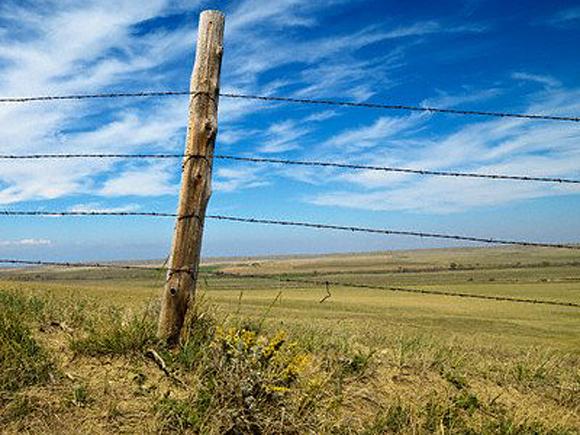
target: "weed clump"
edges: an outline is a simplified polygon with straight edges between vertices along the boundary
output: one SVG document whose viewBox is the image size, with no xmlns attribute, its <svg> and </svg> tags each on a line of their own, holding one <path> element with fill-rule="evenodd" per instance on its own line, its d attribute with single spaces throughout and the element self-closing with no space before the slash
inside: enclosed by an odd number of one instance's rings
<svg viewBox="0 0 580 435">
<path fill-rule="evenodd" d="M 165 397 L 160 400 L 157 409 L 163 431 L 190 430 L 195 432 L 238 433 L 269 433 L 273 432 L 296 433 L 311 429 L 309 415 L 312 407 L 302 406 L 312 399 L 314 381 L 310 371 L 313 361 L 311 355 L 301 350 L 295 342 L 288 340 L 284 332 L 268 335 L 246 326 L 220 327 L 214 325 L 204 330 L 211 333 L 201 334 L 197 329 L 182 345 L 174 361 L 186 368 L 195 370 L 196 389 L 184 399 Z M 196 363 L 191 358 L 192 354 L 197 356 Z"/>
</svg>

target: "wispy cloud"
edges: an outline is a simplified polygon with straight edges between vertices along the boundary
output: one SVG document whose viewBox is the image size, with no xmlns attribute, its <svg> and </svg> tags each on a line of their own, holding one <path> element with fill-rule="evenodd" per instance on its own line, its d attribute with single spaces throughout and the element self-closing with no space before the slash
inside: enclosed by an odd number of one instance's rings
<svg viewBox="0 0 580 435">
<path fill-rule="evenodd" d="M 467 104 L 485 101 L 501 95 L 502 90 L 498 88 L 492 88 L 480 90 L 467 88 L 461 93 L 451 93 L 441 90 L 436 90 L 438 96 L 426 99 L 422 102 L 422 106 L 438 107 L 447 108 L 461 106 Z"/>
<path fill-rule="evenodd" d="M 258 151 L 264 153 L 280 153 L 296 149 L 301 147 L 299 140 L 307 135 L 312 130 L 309 128 L 304 126 L 293 120 L 284 120 L 286 121 L 277 122 L 271 125 L 266 131 L 264 145 L 259 148 Z"/>
<path fill-rule="evenodd" d="M 327 110 L 325 111 L 317 112 L 310 115 L 305 118 L 304 119 L 305 122 L 320 122 L 328 120 L 338 116 L 337 112 L 333 110 Z"/>
<path fill-rule="evenodd" d="M 106 180 L 103 185 L 98 191 L 100 195 L 109 197 L 128 196 L 132 196 L 151 197 L 177 194 L 178 188 L 175 179 L 175 166 L 167 162 L 156 162 L 144 166 L 136 167 L 132 167 Z"/>
<path fill-rule="evenodd" d="M 574 172 L 576 135 L 567 127 L 519 121 L 481 121 L 427 134 L 428 114 L 369 117 L 352 125 L 317 136 L 325 121 L 336 122 L 343 114 L 332 110 L 316 112 L 285 112 L 267 103 L 223 98 L 220 102 L 220 143 L 227 145 L 251 138 L 260 142 L 243 150 L 267 154 L 290 153 L 301 155 L 313 135 L 320 143 L 307 157 L 381 165 L 478 171 L 500 171 L 545 175 L 567 175 Z M 144 5 L 129 1 L 50 2 L 31 11 L 12 0 L 1 5 L 3 18 L 19 25 L 18 32 L 0 32 L 0 93 L 4 95 L 82 92 L 114 88 L 157 88 L 176 83 L 174 61 L 190 58 L 195 36 L 194 26 L 162 27 L 142 32 L 145 22 L 197 7 L 202 1 L 153 0 Z M 246 0 L 233 5 L 227 21 L 223 81 L 227 91 L 316 97 L 333 96 L 361 101 L 399 86 L 397 71 L 405 65 L 407 49 L 439 35 L 486 32 L 487 27 L 476 22 L 458 24 L 439 19 L 397 23 L 379 22 L 349 31 L 302 37 L 299 32 L 319 26 L 318 12 L 341 2 L 334 0 L 315 2 L 304 0 Z M 8 152 L 133 152 L 143 150 L 182 150 L 188 104 L 185 98 L 159 101 L 71 102 L 49 108 L 43 105 L 0 107 L 0 125 Z M 277 168 L 267 171 L 225 163 L 216 171 L 215 191 L 233 192 L 270 184 L 274 176 L 298 178 L 323 188 L 307 200 L 315 204 L 345 206 L 345 195 L 349 196 L 348 207 L 445 212 L 571 192 L 562 188 L 504 185 L 484 195 L 485 181 L 430 179 L 365 171 L 354 173 Z M 42 167 L 32 162 L 13 164 L 0 172 L 0 204 L 90 194 L 107 198 L 135 196 L 142 198 L 176 194 L 178 179 L 174 162 L 151 162 L 141 165 L 117 161 L 59 162 Z M 578 111 L 579 90 L 564 89 L 554 77 L 518 71 L 511 78 L 539 83 L 544 87 L 525 108 L 531 112 Z M 506 85 L 496 84 L 483 90 L 471 85 L 454 92 L 441 90 L 421 104 L 453 108 L 506 95 Z M 266 119 L 258 128 L 251 117 L 266 113 L 266 108 L 285 114 L 276 120 Z M 572 22 L 578 18 L 577 7 L 557 13 L 553 21 Z M 77 208 L 120 209 L 90 202 L 78 204 Z M 381 55 L 367 56 L 370 48 Z M 339 188 L 326 187 L 332 182 L 339 183 Z"/>
<path fill-rule="evenodd" d="M 177 1 L 155 0 L 140 4 L 130 0 L 77 2 L 48 0 L 33 8 L 22 7 L 19 2 L 10 0 L 1 5 L 2 17 L 15 31 L 0 33 L 0 95 L 17 95 L 78 93 L 113 89 L 119 86 L 124 90 L 148 88 L 157 89 L 176 82 L 174 61 L 189 58 L 195 38 L 195 26 L 158 27 L 143 31 L 154 19 L 196 9 L 202 0 Z M 440 33 L 481 31 L 477 26 L 451 25 L 432 20 L 398 25 L 379 23 L 350 32 L 310 38 L 288 38 L 288 32 L 318 26 L 317 13 L 343 2 L 339 0 L 316 2 L 304 0 L 246 0 L 236 4 L 228 14 L 223 79 L 227 90 L 263 93 L 283 92 L 299 95 L 319 96 L 332 94 L 361 101 L 374 96 L 378 83 L 383 91 L 394 84 L 388 71 L 401 65 L 402 47 L 383 49 L 383 55 L 367 61 L 359 51 L 392 40 L 407 40 Z M 7 152 L 44 152 L 49 149 L 58 152 L 136 152 L 143 150 L 181 149 L 185 133 L 187 101 L 183 99 L 141 102 L 133 100 L 74 102 L 52 105 L 0 106 L 0 126 Z M 0 203 L 55 199 L 73 194 L 93 193 L 104 197 L 169 195 L 175 192 L 175 181 L 161 164 L 135 169 L 113 161 L 83 162 L 62 161 L 38 172 L 33 164 L 20 163 L 0 172 Z M 289 119 L 276 122 L 265 131 L 259 152 L 276 153 L 300 150 L 301 141 L 312 131 L 312 123 L 331 119 L 335 114 L 329 111 L 304 117 L 300 120 Z M 268 106 L 264 103 L 242 100 L 223 99 L 220 103 L 221 142 L 232 144 L 241 136 L 259 135 L 245 121 Z M 280 68 L 298 65 L 294 75 L 279 74 Z"/>
<path fill-rule="evenodd" d="M 363 144 L 367 164 L 429 169 L 540 176 L 567 176 L 578 177 L 578 164 L 580 160 L 576 132 L 569 126 L 514 120 L 483 121 L 461 127 L 452 132 L 427 139 L 420 134 L 406 134 L 406 140 L 386 149 L 384 138 L 400 136 L 412 126 L 411 118 L 381 118 L 373 124 L 344 132 L 330 140 L 342 146 L 353 143 Z M 367 171 L 355 174 L 335 173 L 334 177 L 325 176 L 326 180 L 343 183 L 343 188 L 314 195 L 307 200 L 314 204 L 374 210 L 401 210 L 434 213 L 450 213 L 550 196 L 561 196 L 580 192 L 580 188 L 534 183 L 502 182 L 482 180 L 384 174 Z M 530 113 L 541 109 L 547 113 L 558 113 L 565 109 L 570 113 L 580 113 L 580 90 L 563 90 L 539 95 L 529 106 Z"/>
<path fill-rule="evenodd" d="M 561 86 L 561 82 L 553 77 L 546 75 L 533 74 L 524 72 L 514 72 L 511 76 L 513 79 L 518 80 L 529 81 L 538 83 L 548 88 L 556 88 Z"/>
<path fill-rule="evenodd" d="M 275 2 L 267 2 L 259 0 L 248 0 L 240 3 L 238 7 L 233 11 L 228 21 L 227 31 L 229 36 L 233 36 L 244 31 L 249 26 L 257 26 L 265 24 L 272 25 L 280 28 L 297 27 L 309 27 L 315 24 L 316 20 L 313 17 L 305 15 L 310 11 L 316 8 L 311 2 L 302 0 L 279 0 Z"/>
<path fill-rule="evenodd" d="M 379 82 L 383 91 L 389 82 L 387 74 L 400 60 L 402 47 L 390 47 L 384 50 L 382 55 L 371 60 L 362 60 L 358 58 L 359 51 L 377 44 L 399 39 L 407 40 L 434 34 L 482 32 L 482 26 L 442 24 L 436 21 L 418 22 L 395 26 L 390 23 L 368 26 L 350 33 L 308 39 L 288 38 L 287 27 L 313 26 L 317 22 L 306 15 L 322 11 L 339 2 L 330 0 L 318 2 L 299 0 L 284 0 L 276 3 L 254 0 L 242 3 L 229 17 L 226 35 L 229 53 L 225 63 L 226 81 L 235 83 L 244 88 L 257 88 L 263 74 L 291 65 L 299 65 L 303 68 L 300 74 L 287 80 L 286 86 L 292 85 L 295 95 L 321 96 L 334 93 L 360 100 L 367 99 L 374 94 L 372 87 Z M 243 32 L 244 38 L 239 38 L 236 34 Z M 269 26 L 262 25 L 267 18 Z M 277 26 L 277 22 L 285 23 Z"/>
<path fill-rule="evenodd" d="M 394 140 L 400 141 L 406 137 L 412 127 L 416 127 L 420 123 L 421 115 L 410 115 L 412 116 L 391 117 L 385 116 L 379 117 L 373 124 L 366 126 L 361 126 L 344 131 L 332 137 L 326 141 L 325 146 L 338 148 L 344 152 L 351 152 L 357 150 L 374 147 L 378 145 L 387 146 Z"/>
<path fill-rule="evenodd" d="M 138 204 L 129 204 L 117 207 L 104 206 L 104 205 L 98 202 L 91 202 L 89 203 L 77 204 L 73 206 L 69 207 L 68 211 L 75 212 L 133 212 L 137 211 L 142 207 Z"/>
<path fill-rule="evenodd" d="M 38 239 L 28 238 L 30 239 L 8 240 L 0 240 L 0 247 L 9 247 L 22 246 L 20 247 L 29 246 L 47 246 L 53 243 L 51 240 L 45 239 Z"/>
<path fill-rule="evenodd" d="M 261 171 L 256 168 L 240 167 L 234 168 L 219 168 L 216 172 L 216 179 L 213 184 L 213 190 L 220 192 L 232 192 L 264 186 L 269 184 L 259 172 Z"/>
<path fill-rule="evenodd" d="M 194 30 L 182 27 L 169 31 L 158 30 L 142 36 L 134 32 L 136 25 L 176 9 L 164 0 L 155 0 L 142 5 L 126 0 L 121 2 L 93 1 L 78 3 L 49 1 L 36 8 L 25 8 L 11 1 L 2 4 L 2 19 L 16 23 L 21 31 L 27 30 L 25 38 L 19 32 L 0 34 L 0 69 L 3 79 L 0 83 L 0 94 L 5 95 L 24 95 L 54 93 L 80 93 L 112 88 L 122 81 L 124 89 L 143 85 L 142 78 L 152 87 L 162 80 L 155 74 L 146 74 L 171 61 L 190 48 L 194 38 Z M 170 147 L 183 129 L 187 102 L 176 100 L 151 105 L 146 109 L 128 108 L 129 101 L 93 101 L 89 103 L 73 102 L 50 106 L 43 105 L 11 106 L 0 106 L 0 123 L 6 152 L 44 152 L 50 149 L 56 152 L 131 152 L 141 146 Z M 36 164 L 20 163 L 2 169 L 0 176 L 0 203 L 11 203 L 28 200 L 53 199 L 74 193 L 81 194 L 92 188 L 95 182 L 114 167 L 115 162 L 64 162 L 55 162 L 39 171 Z M 190 7 L 198 2 L 182 2 L 183 7 Z"/>
</svg>

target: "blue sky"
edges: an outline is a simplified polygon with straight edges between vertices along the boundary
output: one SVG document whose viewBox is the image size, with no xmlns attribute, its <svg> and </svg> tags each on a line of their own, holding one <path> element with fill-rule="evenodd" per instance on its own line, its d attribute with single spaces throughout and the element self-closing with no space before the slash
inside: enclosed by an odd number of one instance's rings
<svg viewBox="0 0 580 435">
<path fill-rule="evenodd" d="M 226 15 L 226 32 L 221 91 L 283 96 L 424 105 L 580 116 L 580 4 L 572 1 L 418 1 L 308 0 L 174 1 L 164 0 L 26 1 L 4 0 L 0 6 L 0 95 L 8 96 L 177 89 L 187 89 L 192 68 L 198 12 L 207 8 L 222 9 Z M 214 170 L 214 190 L 208 213 L 534 240 L 546 242 L 580 242 L 580 189 L 568 186 L 299 168 L 217 161 Z M 222 98 L 220 102 L 220 124 L 216 152 L 261 157 L 333 160 L 364 164 L 580 178 L 580 127 L 572 123 L 531 121 L 265 103 Z M 173 97 L 152 99 L 124 99 L 0 106 L 0 129 L 3 153 L 96 152 L 108 153 L 183 152 L 188 98 Z M 180 168 L 178 161 L 0 161 L 0 208 L 175 212 Z M 2 217 L 0 224 L 0 256 L 54 260 L 93 260 L 165 257 L 174 228 L 172 220 L 104 218 L 30 219 Z M 449 246 L 449 242 L 394 237 L 358 235 L 207 221 L 204 243 L 205 255 L 244 255 L 354 251 Z"/>
</svg>

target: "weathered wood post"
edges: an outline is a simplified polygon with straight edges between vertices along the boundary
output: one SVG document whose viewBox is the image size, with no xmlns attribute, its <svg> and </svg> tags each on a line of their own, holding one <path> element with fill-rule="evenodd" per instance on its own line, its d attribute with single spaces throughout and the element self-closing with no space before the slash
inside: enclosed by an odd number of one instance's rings
<svg viewBox="0 0 580 435">
<path fill-rule="evenodd" d="M 195 62 L 190 87 L 189 116 L 184 159 L 178 211 L 166 283 L 161 302 L 161 310 L 158 327 L 158 337 L 171 345 L 178 343 L 180 334 L 190 299 L 194 295 L 199 264 L 204 222 L 207 204 L 211 194 L 211 182 L 212 160 L 217 132 L 219 84 L 222 54 L 223 50 L 224 16 L 220 11 L 207 10 L 200 14 Z"/>
</svg>

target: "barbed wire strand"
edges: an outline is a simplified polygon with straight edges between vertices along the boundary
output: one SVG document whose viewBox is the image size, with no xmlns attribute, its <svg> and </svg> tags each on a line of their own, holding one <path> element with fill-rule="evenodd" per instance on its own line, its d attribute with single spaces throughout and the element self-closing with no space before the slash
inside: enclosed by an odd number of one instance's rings
<svg viewBox="0 0 580 435">
<path fill-rule="evenodd" d="M 51 261 L 8 259 L 1 258 L 0 261 L 1 264 L 26 265 L 31 266 L 52 266 L 70 268 L 98 268 L 111 269 L 130 270 L 153 271 L 165 271 L 170 270 L 166 267 L 144 266 L 115 264 L 101 263 L 93 263 L 65 262 Z"/>
<path fill-rule="evenodd" d="M 171 96 L 180 96 L 195 95 L 197 92 L 187 91 L 154 91 L 132 92 L 112 92 L 104 93 L 82 94 L 53 95 L 18 97 L 4 97 L 0 98 L 0 103 L 21 103 L 38 102 L 55 101 L 76 100 L 97 99 L 120 98 L 158 97 Z"/>
<path fill-rule="evenodd" d="M 580 117 L 570 116 L 560 116 L 540 114 L 528 114 L 505 112 L 472 110 L 450 109 L 425 106 L 371 103 L 316 99 L 310 99 L 282 97 L 227 93 L 221 93 L 220 97 L 268 101 L 304 104 L 326 105 L 376 109 L 399 110 L 449 114 L 509 118 L 514 118 L 536 120 L 542 120 L 580 122 Z"/>
<path fill-rule="evenodd" d="M 452 171 L 442 171 L 381 166 L 322 161 L 310 161 L 286 159 L 268 158 L 217 154 L 206 156 L 184 154 L 86 154 L 0 154 L 0 160 L 20 160 L 53 159 L 97 158 L 104 159 L 163 159 L 192 158 L 211 158 L 223 160 L 239 161 L 257 163 L 291 165 L 317 167 L 329 167 L 356 170 L 366 170 L 397 173 L 404 173 L 420 175 L 474 178 L 523 181 L 568 184 L 580 184 L 580 180 L 576 179 L 519 175 L 490 174 Z"/>
<path fill-rule="evenodd" d="M 206 219 L 244 223 L 286 226 L 365 233 L 407 236 L 425 238 L 431 238 L 475 242 L 488 244 L 511 245 L 530 247 L 538 247 L 580 250 L 580 245 L 574 245 L 536 242 L 490 238 L 467 236 L 427 232 L 370 228 L 364 227 L 317 223 L 298 221 L 280 220 L 233 216 L 209 214 Z M 39 211 L 17 210 L 0 210 L 0 216 L 27 216 L 50 217 L 81 216 L 110 216 L 157 217 L 164 217 L 182 219 L 199 219 L 199 215 L 179 215 L 174 213 L 156 212 L 103 211 Z"/>
<path fill-rule="evenodd" d="M 573 122 L 580 122 L 580 117 L 572 116 L 562 116 L 539 114 L 518 113 L 495 111 L 467 110 L 411 105 L 356 102 L 322 99 L 299 98 L 231 93 L 220 93 L 219 97 L 261 101 L 278 102 L 300 104 L 326 105 L 359 108 L 412 111 L 460 115 L 494 117 Z M 22 103 L 54 101 L 95 99 L 116 98 L 160 97 L 194 95 L 200 92 L 167 90 L 169 91 L 118 92 L 86 94 L 54 95 L 19 97 L 0 97 L 0 103 Z"/>
<path fill-rule="evenodd" d="M 276 225 L 302 227 L 343 231 L 369 233 L 389 235 L 396 235 L 426 238 L 451 239 L 452 240 L 476 242 L 490 244 L 513 245 L 532 247 L 560 248 L 563 249 L 580 250 L 580 245 L 557 244 L 511 240 L 477 237 L 425 232 L 370 228 L 353 226 L 346 226 L 306 222 L 264 219 L 217 215 L 207 215 L 206 218 L 219 220 L 270 225 Z"/>
<path fill-rule="evenodd" d="M 379 290 L 384 290 L 398 292 L 469 298 L 536 304 L 555 305 L 560 306 L 580 308 L 580 304 L 572 302 L 555 301 L 507 297 L 486 295 L 444 291 L 439 291 L 402 287 L 384 286 L 325 280 L 310 280 L 299 278 L 291 278 L 287 277 L 249 274 L 236 274 L 220 272 L 202 272 L 197 275 L 201 278 L 208 276 L 219 278 L 250 279 L 262 279 L 293 283 L 309 284 L 323 286 L 328 290 L 329 285 L 344 287 Z M 70 268 L 102 268 L 111 269 L 148 271 L 173 270 L 166 267 L 156 267 L 99 263 L 60 262 L 54 261 L 49 261 L 0 258 L 0 264 L 59 267 Z"/>
<path fill-rule="evenodd" d="M 327 292 L 327 298 L 330 293 L 328 289 L 329 284 L 335 287 L 347 287 L 365 289 L 422 294 L 458 297 L 479 299 L 501 301 L 505 301 L 534 304 L 542 304 L 562 306 L 580 308 L 580 303 L 560 301 L 553 301 L 538 299 L 532 299 L 487 295 L 445 291 L 429 290 L 413 288 L 376 285 L 337 281 L 321 280 L 314 280 L 299 278 L 295 278 L 272 275 L 242 274 L 237 273 L 215 272 L 208 273 L 204 273 L 209 276 L 239 279 L 243 278 L 248 279 L 261 279 L 294 283 L 310 284 L 325 287 Z"/>
</svg>

